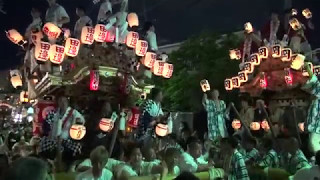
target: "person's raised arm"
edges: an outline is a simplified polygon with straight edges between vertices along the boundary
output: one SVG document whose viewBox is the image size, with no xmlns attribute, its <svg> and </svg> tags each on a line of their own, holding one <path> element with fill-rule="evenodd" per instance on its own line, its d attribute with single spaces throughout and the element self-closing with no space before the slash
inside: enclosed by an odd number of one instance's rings
<svg viewBox="0 0 320 180">
<path fill-rule="evenodd" d="M 202 99 L 202 103 L 205 108 L 206 104 L 208 97 L 207 99 L 207 94 L 205 92 Z"/>
</svg>

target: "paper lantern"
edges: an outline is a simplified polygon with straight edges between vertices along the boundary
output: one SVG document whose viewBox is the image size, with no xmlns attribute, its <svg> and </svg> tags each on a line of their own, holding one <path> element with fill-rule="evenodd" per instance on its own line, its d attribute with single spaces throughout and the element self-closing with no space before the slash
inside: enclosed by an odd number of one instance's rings
<svg viewBox="0 0 320 180">
<path fill-rule="evenodd" d="M 285 81 L 287 85 L 292 86 L 293 82 L 293 78 L 291 73 L 290 68 L 286 68 L 285 71 Z"/>
<path fill-rule="evenodd" d="M 268 48 L 264 46 L 265 47 L 260 47 L 258 50 L 260 58 L 268 58 Z"/>
<path fill-rule="evenodd" d="M 84 125 L 77 124 L 73 124 L 70 129 L 69 132 L 70 137 L 74 140 L 80 140 L 84 137 L 86 133 L 86 129 Z"/>
<path fill-rule="evenodd" d="M 95 27 L 94 33 L 94 37 L 95 41 L 100 42 L 105 42 L 106 36 L 107 38 L 107 32 L 108 34 L 106 27 L 105 29 L 105 25 L 101 24 L 97 24 Z"/>
<path fill-rule="evenodd" d="M 240 81 L 238 76 L 234 77 L 232 77 L 232 87 L 235 88 L 239 88 L 240 86 Z"/>
<path fill-rule="evenodd" d="M 231 49 L 233 50 L 229 50 L 229 55 L 231 60 L 232 59 L 233 60 L 234 59 L 238 60 L 241 59 L 241 51 L 237 49 Z"/>
<path fill-rule="evenodd" d="M 115 30 L 117 29 L 114 28 L 112 28 L 108 30 L 107 31 L 105 42 L 109 42 L 110 43 L 115 41 Z"/>
<path fill-rule="evenodd" d="M 80 48 L 80 41 L 77 39 L 73 38 L 69 38 L 66 40 L 65 47 L 65 51 L 66 55 L 71 56 L 69 57 L 73 57 L 77 56 Z"/>
<path fill-rule="evenodd" d="M 21 91 L 20 96 L 20 102 L 23 103 L 28 103 L 29 101 L 28 96 L 28 92 L 24 91 Z"/>
<path fill-rule="evenodd" d="M 291 15 L 294 16 L 298 15 L 298 13 L 297 9 L 292 9 L 291 11 Z"/>
<path fill-rule="evenodd" d="M 162 76 L 163 71 L 165 62 L 157 60 L 156 60 L 152 69 L 152 71 L 154 74 L 154 75 L 158 76 Z"/>
<path fill-rule="evenodd" d="M 37 31 L 39 32 L 33 32 L 35 33 L 31 32 L 31 39 L 33 44 L 36 45 L 37 43 L 41 43 L 40 42 L 43 37 L 43 35 L 42 31 Z"/>
<path fill-rule="evenodd" d="M 40 61 L 47 61 L 49 58 L 49 53 L 51 45 L 50 43 L 41 41 L 41 42 L 36 44 L 35 49 L 35 58 Z"/>
<path fill-rule="evenodd" d="M 239 77 L 240 84 L 244 82 L 247 82 L 248 81 L 248 77 L 246 72 L 244 71 L 242 71 L 238 73 L 238 77 Z"/>
<path fill-rule="evenodd" d="M 298 70 L 302 68 L 304 64 L 305 56 L 304 56 L 300 54 L 296 55 L 295 56 L 294 54 L 293 59 L 291 66 L 292 69 Z"/>
<path fill-rule="evenodd" d="M 139 26 L 139 21 L 138 17 L 136 13 L 129 13 L 127 17 L 127 19 L 129 27 L 138 26 Z"/>
<path fill-rule="evenodd" d="M 61 64 L 63 62 L 65 54 L 64 55 L 64 51 L 65 47 L 60 45 L 55 45 L 57 44 L 50 46 L 49 57 L 50 61 L 55 64 Z"/>
<path fill-rule="evenodd" d="M 138 40 L 135 47 L 135 52 L 137 56 L 145 56 L 147 52 L 148 48 L 148 42 L 143 40 Z"/>
<path fill-rule="evenodd" d="M 21 87 L 22 85 L 22 80 L 20 76 L 18 75 L 14 75 L 16 76 L 12 76 L 10 80 L 11 80 L 11 83 L 14 88 Z"/>
<path fill-rule="evenodd" d="M 165 78 L 171 78 L 171 77 L 173 73 L 173 68 L 174 68 L 173 64 L 165 63 L 163 69 L 162 77 L 163 76 Z"/>
<path fill-rule="evenodd" d="M 270 130 L 270 127 L 267 120 L 263 120 L 261 123 L 261 128 L 265 130 L 266 131 Z"/>
<path fill-rule="evenodd" d="M 246 33 L 252 33 L 253 32 L 253 28 L 251 23 L 249 22 L 248 22 L 244 24 L 244 28 Z"/>
<path fill-rule="evenodd" d="M 299 123 L 298 126 L 301 131 L 304 132 L 304 128 L 305 130 L 304 125 L 306 123 L 303 122 L 301 123 Z"/>
<path fill-rule="evenodd" d="M 235 130 L 239 130 L 241 128 L 241 124 L 240 120 L 236 119 L 235 118 L 232 122 L 232 128 Z"/>
<path fill-rule="evenodd" d="M 25 43 L 23 39 L 23 37 L 17 30 L 13 29 L 12 29 L 8 31 L 6 31 L 6 35 L 9 40 L 15 44 L 21 45 Z"/>
<path fill-rule="evenodd" d="M 250 62 L 246 62 L 244 65 L 244 71 L 247 73 L 252 73 L 254 70 L 254 65 Z"/>
<path fill-rule="evenodd" d="M 301 29 L 302 27 L 301 23 L 299 22 L 297 18 L 292 18 L 294 19 L 290 19 L 289 22 L 290 25 L 292 29 L 296 31 Z"/>
<path fill-rule="evenodd" d="M 202 89 L 203 93 L 204 92 L 210 91 L 210 85 L 208 81 L 208 80 L 205 79 L 200 81 L 200 85 Z"/>
<path fill-rule="evenodd" d="M 94 40 L 95 40 L 94 38 L 95 28 L 89 26 L 85 26 L 82 28 L 81 35 L 81 43 L 89 45 L 93 44 Z"/>
<path fill-rule="evenodd" d="M 256 131 L 260 130 L 260 123 L 258 122 L 252 122 L 250 125 L 250 129 L 254 131 Z"/>
<path fill-rule="evenodd" d="M 139 39 L 139 34 L 136 32 L 130 31 L 127 35 L 126 41 L 126 45 L 131 48 L 135 48 L 136 45 Z"/>
<path fill-rule="evenodd" d="M 283 50 L 282 48 L 281 60 L 284 61 L 291 61 L 292 57 L 292 50 L 289 48 L 284 48 Z"/>
<path fill-rule="evenodd" d="M 161 137 L 163 137 L 167 135 L 168 133 L 168 126 L 167 124 L 163 124 L 159 123 L 159 125 L 158 123 L 155 129 L 156 136 L 157 135 Z"/>
<path fill-rule="evenodd" d="M 44 34 L 48 36 L 49 40 L 53 40 L 58 38 L 60 35 L 62 31 L 59 27 L 52 23 L 49 22 L 44 25 L 42 31 L 43 29 Z"/>
<path fill-rule="evenodd" d="M 226 79 L 224 82 L 225 89 L 228 91 L 233 89 L 232 79 Z"/>
<path fill-rule="evenodd" d="M 152 52 L 147 52 L 145 56 L 141 59 L 141 63 L 147 67 L 150 68 L 152 68 L 156 60 L 157 56 L 157 54 Z"/>
<path fill-rule="evenodd" d="M 113 129 L 114 123 L 112 120 L 113 119 L 103 118 L 100 120 L 99 127 L 103 132 L 109 132 Z"/>
<path fill-rule="evenodd" d="M 99 88 L 99 71 L 97 70 L 91 70 L 90 73 L 90 90 L 93 91 L 97 91 Z"/>
<path fill-rule="evenodd" d="M 302 13 L 305 18 L 308 19 L 312 18 L 312 11 L 311 13 L 310 9 L 307 8 L 303 10 Z"/>
<path fill-rule="evenodd" d="M 313 69 L 313 73 L 317 76 L 319 76 L 320 74 L 320 65 L 316 66 L 314 66 Z M 313 66 L 311 62 L 310 64 Z"/>
<path fill-rule="evenodd" d="M 308 77 L 309 75 L 309 74 L 305 66 L 305 64 L 302 68 L 302 75 Z M 316 65 L 315 68 L 311 62 L 307 62 L 307 64 L 309 67 L 311 71 L 315 73 L 315 69 Z"/>
<path fill-rule="evenodd" d="M 260 57 L 258 53 L 253 53 L 255 54 L 250 55 L 250 60 L 249 61 L 254 65 L 260 65 Z"/>
<path fill-rule="evenodd" d="M 272 53 L 272 57 L 275 58 L 280 58 L 282 53 L 281 49 L 281 45 L 274 45 L 271 47 Z"/>
<path fill-rule="evenodd" d="M 133 128 L 137 128 L 139 123 L 140 113 L 139 107 L 133 107 L 131 110 L 130 117 L 127 119 L 129 119 L 127 124 L 128 126 Z"/>
<path fill-rule="evenodd" d="M 260 86 L 261 88 L 266 89 L 267 87 L 267 80 L 264 72 L 262 72 L 260 76 Z"/>
</svg>

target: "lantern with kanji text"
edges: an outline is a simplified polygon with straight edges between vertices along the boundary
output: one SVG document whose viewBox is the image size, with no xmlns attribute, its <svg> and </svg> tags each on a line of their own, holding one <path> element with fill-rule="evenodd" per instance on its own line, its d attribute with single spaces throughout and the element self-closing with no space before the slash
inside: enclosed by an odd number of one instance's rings
<svg viewBox="0 0 320 180">
<path fill-rule="evenodd" d="M 135 48 L 136 45 L 139 39 L 139 34 L 136 32 L 130 31 L 127 35 L 126 41 L 126 45 L 131 48 Z"/>
<path fill-rule="evenodd" d="M 105 42 L 110 42 L 110 43 L 115 41 L 116 28 L 114 27 L 113 27 L 107 30 L 107 32 Z"/>
<path fill-rule="evenodd" d="M 246 62 L 244 65 L 244 71 L 247 73 L 252 73 L 254 70 L 254 65 L 250 62 Z"/>
<path fill-rule="evenodd" d="M 268 58 L 268 54 L 269 56 L 268 51 L 269 51 L 267 47 L 263 46 L 264 47 L 260 47 L 258 50 L 258 51 L 260 58 L 264 58 L 264 59 Z"/>
<path fill-rule="evenodd" d="M 297 18 L 292 18 L 294 19 L 290 19 L 289 22 L 290 25 L 292 29 L 296 31 L 301 29 L 302 27 L 301 23 L 299 22 Z"/>
<path fill-rule="evenodd" d="M 54 44 L 50 47 L 49 56 L 50 61 L 55 64 L 61 64 L 63 62 L 65 54 L 64 51 L 65 47 L 63 46 Z"/>
<path fill-rule="evenodd" d="M 39 61 L 47 61 L 49 58 L 49 53 L 51 45 L 50 43 L 41 41 L 42 42 L 37 43 L 35 47 L 35 58 Z"/>
<path fill-rule="evenodd" d="M 84 125 L 78 124 L 73 124 L 70 129 L 69 132 L 70 137 L 74 140 L 80 140 L 84 137 L 86 133 L 86 129 Z"/>
<path fill-rule="evenodd" d="M 130 116 L 129 116 L 127 125 L 130 127 L 135 128 L 137 128 L 139 123 L 140 113 L 139 107 L 136 107 L 136 106 L 132 108 L 131 111 Z"/>
<path fill-rule="evenodd" d="M 271 48 L 272 53 L 272 57 L 275 58 L 280 58 L 281 56 L 282 51 L 281 50 L 281 45 L 273 45 Z"/>
<path fill-rule="evenodd" d="M 94 33 L 94 37 L 95 41 L 100 42 L 105 42 L 107 35 L 108 32 L 106 28 L 105 29 L 105 25 L 101 24 L 97 24 L 95 27 Z"/>
<path fill-rule="evenodd" d="M 152 71 L 154 74 L 154 75 L 158 76 L 162 76 L 163 71 L 165 62 L 157 60 L 156 60 L 152 69 Z"/>
<path fill-rule="evenodd" d="M 282 48 L 281 60 L 284 61 L 291 61 L 292 57 L 292 50 L 289 48 L 284 48 L 283 50 Z"/>
<path fill-rule="evenodd" d="M 60 35 L 62 31 L 59 27 L 52 23 L 49 22 L 47 23 L 43 26 L 43 29 L 42 29 L 45 35 L 47 35 L 48 39 L 51 40 L 57 39 Z"/>
<path fill-rule="evenodd" d="M 89 26 L 85 26 L 82 28 L 81 37 L 81 43 L 89 45 L 93 44 L 94 40 L 95 40 L 94 38 L 95 28 Z"/>
<path fill-rule="evenodd" d="M 150 68 L 152 68 L 156 60 L 157 56 L 157 54 L 152 52 L 147 52 L 145 56 L 141 59 L 141 63 L 147 67 Z"/>
<path fill-rule="evenodd" d="M 242 71 L 238 73 L 238 75 L 240 83 L 247 82 L 248 80 L 248 76 L 246 72 L 244 71 Z"/>
<path fill-rule="evenodd" d="M 290 68 L 286 68 L 285 71 L 285 81 L 287 85 L 292 86 L 293 82 L 293 78 L 291 73 Z"/>
<path fill-rule="evenodd" d="M 240 81 L 238 76 L 234 77 L 232 77 L 232 87 L 235 88 L 239 88 L 240 86 Z"/>
<path fill-rule="evenodd" d="M 224 82 L 225 89 L 228 90 L 228 91 L 233 89 L 232 79 L 226 79 Z"/>
<path fill-rule="evenodd" d="M 77 39 L 73 38 L 69 38 L 66 40 L 65 47 L 65 54 L 71 57 L 73 57 L 77 56 L 80 48 L 80 41 Z"/>
<path fill-rule="evenodd" d="M 250 55 L 250 62 L 254 65 L 260 65 L 260 57 L 258 53 L 253 53 L 255 54 Z"/>
<path fill-rule="evenodd" d="M 99 126 L 100 130 L 102 130 L 104 132 L 109 132 L 113 129 L 114 123 L 112 119 L 106 118 L 102 118 L 100 121 Z"/>
<path fill-rule="evenodd" d="M 240 120 L 236 119 L 235 118 L 232 122 L 232 128 L 235 130 L 239 130 L 241 128 L 241 124 Z"/>
<path fill-rule="evenodd" d="M 312 18 L 312 11 L 311 13 L 310 9 L 307 8 L 303 10 L 302 13 L 305 18 L 308 19 Z"/>
<path fill-rule="evenodd" d="M 25 43 L 23 37 L 17 30 L 13 29 L 12 29 L 8 31 L 6 31 L 6 35 L 9 40 L 15 44 L 21 45 Z"/>
<path fill-rule="evenodd" d="M 155 132 L 157 136 L 163 137 L 167 135 L 168 133 L 168 126 L 169 125 L 160 123 L 158 124 L 157 125 L 155 129 Z"/>
<path fill-rule="evenodd" d="M 263 71 L 260 75 L 260 87 L 264 89 L 268 88 L 267 87 L 267 80 L 266 76 L 264 72 Z"/>
<path fill-rule="evenodd" d="M 171 77 L 173 73 L 173 66 L 174 68 L 173 64 L 165 63 L 163 69 L 162 77 L 163 76 L 165 78 L 171 78 Z"/>
<path fill-rule="evenodd" d="M 136 13 L 129 13 L 127 17 L 127 20 L 129 27 L 139 26 L 139 21 L 138 17 Z"/>
<path fill-rule="evenodd" d="M 254 131 L 256 131 L 260 130 L 260 123 L 258 122 L 252 122 L 250 125 L 250 129 Z"/>
<path fill-rule="evenodd" d="M 204 92 L 210 91 L 210 85 L 208 81 L 208 80 L 205 79 L 200 81 L 200 85 L 202 89 L 203 93 Z"/>
<path fill-rule="evenodd" d="M 97 91 L 99 88 L 99 71 L 97 70 L 91 70 L 90 73 L 90 90 L 93 91 Z"/>
<path fill-rule="evenodd" d="M 143 40 L 138 40 L 135 47 L 135 52 L 137 56 L 145 56 L 147 52 L 148 48 L 148 42 Z"/>
</svg>

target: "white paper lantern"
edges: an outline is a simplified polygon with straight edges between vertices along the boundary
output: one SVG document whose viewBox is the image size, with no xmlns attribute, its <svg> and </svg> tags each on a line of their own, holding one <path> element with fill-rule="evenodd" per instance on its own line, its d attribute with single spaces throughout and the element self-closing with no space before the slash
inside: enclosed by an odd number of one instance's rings
<svg viewBox="0 0 320 180">
<path fill-rule="evenodd" d="M 116 28 L 109 28 L 111 29 L 107 30 L 107 33 L 105 41 L 108 42 L 114 42 L 115 40 L 116 32 Z"/>
<path fill-rule="evenodd" d="M 287 61 L 291 61 L 292 57 L 292 50 L 289 48 L 284 48 L 283 50 L 282 48 L 282 53 L 281 57 L 282 61 L 285 61 L 283 62 Z"/>
<path fill-rule="evenodd" d="M 150 68 L 152 68 L 156 60 L 157 56 L 157 54 L 152 52 L 147 52 L 145 56 L 141 59 L 141 63 L 147 67 Z"/>
<path fill-rule="evenodd" d="M 281 49 L 281 45 L 273 45 L 271 48 L 272 53 L 272 57 L 275 58 L 280 58 L 282 53 Z"/>
<path fill-rule="evenodd" d="M 42 42 L 37 43 L 35 47 L 35 58 L 40 61 L 47 61 L 49 58 L 49 53 L 51 45 L 50 43 L 41 41 Z"/>
<path fill-rule="evenodd" d="M 139 34 L 136 32 L 131 31 L 127 34 L 126 41 L 126 45 L 131 48 L 135 48 L 136 45 L 139 39 Z"/>
<path fill-rule="evenodd" d="M 86 133 L 86 129 L 85 126 L 76 124 L 72 125 L 69 131 L 69 134 L 72 139 L 76 140 L 80 140 L 84 137 Z"/>
<path fill-rule="evenodd" d="M 6 34 L 7 38 L 15 44 L 18 44 L 22 42 L 23 41 L 23 37 L 17 30 L 13 29 L 12 29 L 8 31 L 6 31 Z"/>
<path fill-rule="evenodd" d="M 22 85 L 22 80 L 20 76 L 18 75 L 14 75 L 16 76 L 12 76 L 10 80 L 11 80 L 11 83 L 14 88 L 21 87 Z"/>
<path fill-rule="evenodd" d="M 43 26 L 43 30 L 44 34 L 46 34 L 48 36 L 49 40 L 53 40 L 58 38 L 60 35 L 62 31 L 59 27 L 52 23 L 49 22 L 47 23 Z"/>
<path fill-rule="evenodd" d="M 260 126 L 261 127 L 259 122 L 252 122 L 250 125 L 250 129 L 254 131 L 256 131 L 260 130 Z"/>
<path fill-rule="evenodd" d="M 139 26 L 139 21 L 138 17 L 136 13 L 129 13 L 127 17 L 127 20 L 130 27 Z"/>
<path fill-rule="evenodd" d="M 163 137 L 167 135 L 168 133 L 168 125 L 167 124 L 163 124 L 159 123 L 159 125 L 158 123 L 155 129 L 156 135 L 161 136 L 159 137 Z"/>
<path fill-rule="evenodd" d="M 158 76 L 162 76 L 163 71 L 165 62 L 157 60 L 156 60 L 152 69 L 152 71 L 154 74 L 154 75 Z"/>
<path fill-rule="evenodd" d="M 250 62 L 248 62 L 244 64 L 244 71 L 247 73 L 252 73 L 254 70 L 254 65 Z"/>
<path fill-rule="evenodd" d="M 104 24 L 97 24 L 95 27 L 94 33 L 94 37 L 95 41 L 100 42 L 105 42 L 105 40 L 107 36 L 107 29 L 106 29 Z"/>
<path fill-rule="evenodd" d="M 66 40 L 65 47 L 65 54 L 71 57 L 73 57 L 77 56 L 80 48 L 80 41 L 77 39 L 73 38 L 69 38 Z"/>
<path fill-rule="evenodd" d="M 292 69 L 298 70 L 302 68 L 304 64 L 305 56 L 304 56 L 300 54 L 296 55 L 295 56 L 294 54 L 293 59 L 291 66 Z"/>
<path fill-rule="evenodd" d="M 268 54 L 269 56 L 268 52 L 268 48 L 264 46 L 262 47 L 260 47 L 258 51 L 259 53 L 260 58 L 264 58 L 264 59 L 268 58 Z"/>
<path fill-rule="evenodd" d="M 232 87 L 235 88 L 239 88 L 240 86 L 240 81 L 238 76 L 234 77 L 232 77 Z"/>
<path fill-rule="evenodd" d="M 239 77 L 240 84 L 248 81 L 248 76 L 246 72 L 244 71 L 242 71 L 238 73 L 238 77 Z"/>
<path fill-rule="evenodd" d="M 250 62 L 254 65 L 260 65 L 260 57 L 258 53 L 253 53 L 255 54 L 250 55 Z"/>
<path fill-rule="evenodd" d="M 138 40 L 135 47 L 135 52 L 137 56 L 145 56 L 147 52 L 148 48 L 148 42 L 143 40 Z"/>
<path fill-rule="evenodd" d="M 173 68 L 174 68 L 173 64 L 165 63 L 164 65 L 163 72 L 162 76 L 165 78 L 171 78 L 171 77 L 173 73 Z"/>
<path fill-rule="evenodd" d="M 65 47 L 63 46 L 54 44 L 50 47 L 49 56 L 50 61 L 55 64 L 61 64 L 63 62 L 65 54 L 64 51 Z"/>
<path fill-rule="evenodd" d="M 93 44 L 94 40 L 95 40 L 94 38 L 95 28 L 94 28 L 90 26 L 85 26 L 82 28 L 81 35 L 81 41 L 83 44 L 87 44 L 89 45 Z"/>
<path fill-rule="evenodd" d="M 109 132 L 113 129 L 114 123 L 112 119 L 104 118 L 103 118 L 100 120 L 99 127 L 103 132 Z"/>
<path fill-rule="evenodd" d="M 210 85 L 208 81 L 208 80 L 205 79 L 200 81 L 200 85 L 202 89 L 203 93 L 204 92 L 210 91 Z"/>
<path fill-rule="evenodd" d="M 233 88 L 232 79 L 226 79 L 224 82 L 225 89 L 228 91 L 232 90 Z"/>
</svg>

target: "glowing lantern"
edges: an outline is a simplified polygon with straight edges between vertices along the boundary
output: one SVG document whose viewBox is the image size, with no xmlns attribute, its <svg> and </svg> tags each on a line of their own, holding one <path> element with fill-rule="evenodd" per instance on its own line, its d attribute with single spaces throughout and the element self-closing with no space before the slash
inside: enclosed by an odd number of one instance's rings
<svg viewBox="0 0 320 180">
<path fill-rule="evenodd" d="M 300 22 L 299 23 L 298 19 L 294 18 L 292 19 L 290 19 L 289 23 L 292 29 L 296 31 L 302 28 L 302 26 Z"/>
<path fill-rule="evenodd" d="M 294 16 L 298 15 L 298 13 L 297 9 L 292 9 L 291 12 L 292 16 Z"/>
<path fill-rule="evenodd" d="M 267 87 L 267 80 L 264 72 L 262 72 L 260 76 L 260 86 L 261 88 L 266 89 Z"/>
<path fill-rule="evenodd" d="M 59 27 L 52 23 L 49 22 L 44 25 L 42 31 L 43 29 L 44 34 L 46 34 L 48 36 L 49 40 L 53 40 L 58 38 L 60 35 L 62 31 Z"/>
<path fill-rule="evenodd" d="M 95 27 L 94 33 L 94 37 L 95 41 L 100 42 L 105 42 L 105 40 L 107 36 L 108 31 L 107 30 L 105 27 L 105 25 L 101 24 L 97 24 Z"/>
<path fill-rule="evenodd" d="M 162 76 L 165 78 L 170 78 L 172 76 L 173 72 L 173 67 L 175 67 L 171 64 L 167 63 L 165 63 L 163 68 L 163 72 Z"/>
<path fill-rule="evenodd" d="M 260 58 L 268 58 L 268 48 L 266 47 L 260 47 L 258 51 L 259 53 Z"/>
<path fill-rule="evenodd" d="M 36 45 L 37 43 L 41 43 L 40 42 L 43 37 L 43 34 L 40 30 L 39 32 L 38 32 L 33 33 L 32 31 L 31 35 L 31 39 L 33 44 Z"/>
<path fill-rule="evenodd" d="M 157 56 L 157 54 L 152 52 L 147 52 L 145 56 L 141 59 L 141 63 L 145 65 L 146 67 L 151 68 L 152 68 L 156 60 Z"/>
<path fill-rule="evenodd" d="M 292 57 L 292 50 L 289 48 L 284 48 L 283 50 L 282 48 L 282 53 L 281 57 L 282 61 L 291 61 Z"/>
<path fill-rule="evenodd" d="M 245 23 L 244 28 L 246 33 L 252 33 L 253 32 L 253 28 L 251 23 L 250 22 L 246 22 L 248 23 Z"/>
<path fill-rule="evenodd" d="M 240 120 L 236 119 L 235 118 L 232 122 L 232 126 L 234 130 L 239 130 L 241 128 L 241 124 Z"/>
<path fill-rule="evenodd" d="M 163 71 L 165 62 L 157 60 L 156 60 L 152 69 L 152 71 L 154 74 L 154 75 L 158 76 L 162 76 Z"/>
<path fill-rule="evenodd" d="M 73 57 L 77 56 L 80 48 L 80 41 L 77 39 L 73 38 L 69 38 L 66 40 L 65 47 L 65 51 L 66 55 L 71 56 L 69 57 Z"/>
<path fill-rule="evenodd" d="M 23 39 L 23 37 L 17 30 L 13 29 L 12 29 L 8 31 L 6 31 L 6 34 L 7 38 L 15 44 L 21 45 L 25 43 Z"/>
<path fill-rule="evenodd" d="M 299 123 L 298 126 L 301 131 L 304 132 L 304 124 L 306 123 L 303 122 L 301 123 Z"/>
<path fill-rule="evenodd" d="M 313 73 L 317 76 L 319 76 L 320 74 L 320 66 L 318 65 L 319 66 L 314 66 L 313 69 Z M 313 64 L 311 63 L 310 63 L 311 65 Z"/>
<path fill-rule="evenodd" d="M 84 137 L 86 133 L 86 129 L 84 125 L 74 124 L 73 124 L 70 129 L 69 132 L 70 137 L 75 140 L 80 140 Z"/>
<path fill-rule="evenodd" d="M 293 60 L 291 66 L 292 69 L 298 70 L 302 68 L 304 64 L 305 56 L 304 56 L 300 54 L 293 56 Z"/>
<path fill-rule="evenodd" d="M 55 64 L 61 64 L 63 61 L 65 55 L 64 52 L 64 46 L 56 45 L 57 44 L 50 46 L 49 57 L 50 61 Z"/>
<path fill-rule="evenodd" d="M 305 18 L 308 19 L 312 18 L 312 11 L 311 13 L 310 9 L 307 8 L 303 10 L 302 13 Z"/>
<path fill-rule="evenodd" d="M 90 45 L 93 44 L 94 40 L 94 36 L 95 30 L 93 27 L 88 26 L 84 26 L 82 29 L 81 36 L 81 43 Z"/>
<path fill-rule="evenodd" d="M 203 93 L 204 92 L 210 91 L 210 85 L 208 81 L 208 80 L 205 79 L 200 81 L 200 85 L 202 89 Z"/>
<path fill-rule="evenodd" d="M 40 61 L 47 61 L 49 58 L 49 53 L 51 45 L 50 43 L 41 41 L 41 42 L 36 44 L 35 49 L 35 58 Z"/>
<path fill-rule="evenodd" d="M 246 72 L 244 71 L 242 71 L 238 73 L 238 75 L 240 83 L 247 82 L 248 81 L 248 77 Z"/>
<path fill-rule="evenodd" d="M 168 125 L 159 123 L 159 125 L 158 123 L 155 129 L 156 136 L 157 135 L 161 137 L 163 137 L 167 135 L 168 133 Z"/>
<path fill-rule="evenodd" d="M 127 124 L 128 126 L 133 128 L 137 128 L 139 123 L 140 113 L 139 107 L 134 107 L 131 109 L 131 113 L 128 114 L 131 114 L 128 119 L 129 119 Z"/>
<path fill-rule="evenodd" d="M 99 71 L 97 70 L 91 70 L 90 73 L 90 90 L 93 91 L 97 91 L 99 88 Z"/>
<path fill-rule="evenodd" d="M 246 73 L 252 73 L 254 69 L 254 65 L 250 62 L 248 62 L 244 64 L 244 69 Z"/>
<path fill-rule="evenodd" d="M 103 132 L 109 132 L 113 129 L 114 123 L 112 119 L 103 118 L 100 120 L 99 127 Z"/>
<path fill-rule="evenodd" d="M 271 128 L 270 127 L 267 120 L 263 120 L 261 123 L 262 130 L 263 128 L 266 132 L 267 131 Z"/>
<path fill-rule="evenodd" d="M 126 45 L 131 48 L 135 48 L 136 45 L 139 39 L 139 34 L 136 32 L 130 31 L 127 36 L 126 41 Z"/>
<path fill-rule="evenodd" d="M 234 50 L 229 50 L 229 55 L 231 60 L 232 59 L 233 60 L 234 59 L 238 60 L 241 59 L 241 54 L 240 50 L 236 49 L 232 49 Z"/>
<path fill-rule="evenodd" d="M 238 76 L 234 77 L 232 77 L 232 87 L 235 88 L 239 88 L 240 86 L 240 81 Z"/>
<path fill-rule="evenodd" d="M 148 42 L 143 40 L 138 40 L 135 47 L 135 52 L 137 56 L 145 56 L 147 52 L 148 48 Z"/>
<path fill-rule="evenodd" d="M 281 51 L 282 53 L 281 49 L 281 45 L 273 45 L 272 48 L 272 57 L 275 58 L 280 58 L 281 56 Z"/>
<path fill-rule="evenodd" d="M 11 80 L 11 83 L 14 88 L 21 87 L 22 85 L 22 80 L 20 76 L 18 75 L 14 75 L 16 76 L 12 76 L 10 80 Z"/>
<path fill-rule="evenodd" d="M 226 79 L 224 82 L 225 89 L 228 90 L 228 91 L 233 89 L 232 79 Z"/>
<path fill-rule="evenodd" d="M 129 27 L 138 26 L 139 26 L 139 21 L 138 17 L 136 13 L 129 13 L 127 17 L 127 19 Z"/>
<path fill-rule="evenodd" d="M 285 71 L 285 81 L 287 85 L 291 86 L 293 82 L 292 74 L 291 73 L 290 68 L 286 68 Z"/>
<path fill-rule="evenodd" d="M 29 101 L 28 96 L 28 92 L 24 91 L 21 91 L 20 96 L 20 102 L 23 103 L 28 103 Z"/>
<path fill-rule="evenodd" d="M 312 70 L 315 74 L 317 70 L 315 69 L 319 69 L 315 67 L 319 67 L 320 66 L 316 66 L 314 67 L 312 63 L 311 62 L 307 62 L 307 64 L 311 70 Z M 309 76 L 309 74 L 306 69 L 304 65 L 302 68 L 302 72 L 303 76 Z"/>
<path fill-rule="evenodd" d="M 260 65 L 260 57 L 258 53 L 255 53 L 251 55 L 250 58 L 250 62 L 254 65 Z"/>
<path fill-rule="evenodd" d="M 258 122 L 252 122 L 250 125 L 250 129 L 254 131 L 256 131 L 260 130 L 260 123 Z"/>
<path fill-rule="evenodd" d="M 115 40 L 115 28 L 112 28 L 108 30 L 107 31 L 106 37 L 105 41 L 108 42 L 114 42 Z"/>
</svg>

